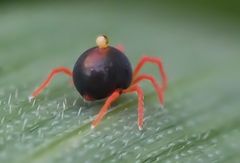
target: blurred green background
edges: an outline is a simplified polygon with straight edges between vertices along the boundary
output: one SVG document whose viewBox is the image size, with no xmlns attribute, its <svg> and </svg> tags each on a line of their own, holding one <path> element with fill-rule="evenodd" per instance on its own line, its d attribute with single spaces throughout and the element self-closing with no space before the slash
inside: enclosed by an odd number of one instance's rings
<svg viewBox="0 0 240 163">
<path fill-rule="evenodd" d="M 239 73 L 240 67 L 240 6 L 238 1 L 173 1 L 61 1 L 55 2 L 41 1 L 0 1 L 0 163 L 62 162 L 66 163 L 77 162 L 173 162 L 239 162 L 240 139 L 240 113 L 239 109 L 240 103 L 240 77 Z M 141 133 L 137 127 L 137 99 L 135 95 L 123 95 L 112 107 L 101 124 L 94 130 L 89 129 L 91 122 L 104 102 L 84 103 L 65 77 L 61 75 L 57 76 L 50 86 L 35 101 L 29 102 L 27 98 L 53 68 L 59 66 L 65 66 L 72 67 L 79 55 L 87 49 L 95 45 L 96 36 L 103 33 L 109 36 L 111 45 L 121 44 L 125 45 L 127 55 L 134 67 L 142 55 L 160 56 L 163 60 L 169 79 L 169 88 L 166 93 L 166 109 L 161 109 L 154 91 L 150 84 L 146 82 L 141 84 L 145 93 L 145 120 L 144 129 Z M 148 64 L 143 71 L 152 74 L 160 80 L 156 67 Z"/>
</svg>

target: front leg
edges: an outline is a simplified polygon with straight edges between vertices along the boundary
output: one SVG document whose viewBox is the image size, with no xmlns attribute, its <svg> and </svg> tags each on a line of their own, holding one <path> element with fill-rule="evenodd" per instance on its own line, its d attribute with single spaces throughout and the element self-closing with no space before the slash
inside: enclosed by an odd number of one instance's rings
<svg viewBox="0 0 240 163">
<path fill-rule="evenodd" d="M 40 86 L 36 89 L 35 90 L 29 98 L 30 101 L 33 97 L 34 98 L 40 94 L 50 83 L 54 76 L 60 73 L 62 73 L 72 78 L 72 72 L 69 68 L 63 67 L 57 67 L 59 68 L 54 68 L 51 72 L 46 79 L 46 80 L 43 81 Z"/>
<path fill-rule="evenodd" d="M 107 112 L 107 110 L 108 110 L 112 103 L 113 102 L 120 96 L 120 94 L 118 90 L 116 91 L 114 91 L 107 99 L 105 103 L 98 114 L 94 121 L 92 122 L 92 126 L 90 127 L 94 128 L 99 124 Z"/>
</svg>

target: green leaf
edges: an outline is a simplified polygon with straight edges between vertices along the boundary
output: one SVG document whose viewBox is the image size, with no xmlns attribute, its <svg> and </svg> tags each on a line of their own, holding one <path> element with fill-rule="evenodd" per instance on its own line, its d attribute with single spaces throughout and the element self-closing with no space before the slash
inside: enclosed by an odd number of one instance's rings
<svg viewBox="0 0 240 163">
<path fill-rule="evenodd" d="M 231 12 L 225 6 L 225 2 L 217 6 L 208 4 L 206 8 L 204 3 L 190 4 L 174 2 L 169 3 L 119 2 L 100 3 L 90 2 L 66 4 L 62 2 L 57 4 L 51 4 L 46 2 L 45 3 L 4 4 L 0 8 L 0 162 L 16 163 L 85 162 L 217 162 L 238 162 L 240 158 L 239 154 L 240 146 L 240 122 L 239 99 L 240 95 L 239 86 L 240 81 L 239 68 L 240 34 L 239 15 L 236 9 Z M 108 34 L 111 45 L 124 44 L 126 48 L 126 53 L 135 67 L 142 54 L 162 57 L 169 79 L 169 87 L 166 93 L 166 103 L 164 109 L 160 108 L 156 95 L 150 83 L 145 82 L 141 84 L 145 94 L 145 112 L 144 131 L 139 131 L 137 125 L 137 97 L 133 94 L 122 95 L 120 99 L 114 103 L 106 116 L 99 126 L 93 130 L 89 127 L 92 121 L 105 101 L 89 103 L 84 103 L 78 93 L 65 77 L 60 75 L 55 78 L 50 85 L 36 100 L 29 102 L 27 98 L 53 68 L 61 65 L 71 67 L 82 52 L 95 45 L 96 36 L 103 33 Z M 146 65 L 143 72 L 151 74 L 161 81 L 156 67 L 152 65 Z"/>
</svg>

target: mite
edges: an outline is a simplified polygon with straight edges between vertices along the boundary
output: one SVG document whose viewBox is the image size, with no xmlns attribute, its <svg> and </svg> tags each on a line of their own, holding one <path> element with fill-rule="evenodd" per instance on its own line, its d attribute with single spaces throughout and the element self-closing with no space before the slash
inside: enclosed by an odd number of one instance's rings
<svg viewBox="0 0 240 163">
<path fill-rule="evenodd" d="M 72 78 L 75 87 L 84 100 L 91 101 L 103 99 L 106 99 L 105 102 L 100 111 L 92 123 L 92 128 L 94 128 L 98 125 L 105 115 L 113 102 L 118 99 L 121 94 L 128 93 L 137 93 L 138 97 L 138 127 L 141 131 L 143 126 L 144 108 L 144 94 L 142 89 L 139 85 L 140 81 L 148 80 L 153 86 L 157 94 L 160 103 L 163 108 L 164 102 L 164 93 L 167 87 L 167 76 L 164 70 L 162 60 L 158 57 L 143 56 L 133 70 L 129 60 L 125 54 L 123 48 L 119 46 L 115 47 L 109 46 L 109 41 L 106 35 L 102 35 L 97 37 L 96 42 L 97 46 L 89 49 L 84 52 L 77 60 L 72 70 L 68 68 L 64 67 L 60 67 L 54 68 L 48 76 L 46 80 L 34 91 L 30 97 L 30 99 L 34 98 L 40 94 L 49 84 L 55 75 L 62 73 Z M 162 79 L 162 83 L 158 83 L 155 78 L 151 75 L 140 73 L 140 71 L 146 63 L 151 63 L 157 65 L 160 75 Z"/>
</svg>

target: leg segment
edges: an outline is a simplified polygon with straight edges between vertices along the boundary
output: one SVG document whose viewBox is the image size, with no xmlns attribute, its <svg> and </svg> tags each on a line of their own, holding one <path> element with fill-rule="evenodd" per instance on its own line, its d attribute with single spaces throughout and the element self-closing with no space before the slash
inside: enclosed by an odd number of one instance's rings
<svg viewBox="0 0 240 163">
<path fill-rule="evenodd" d="M 161 77 L 162 77 L 162 84 L 163 82 L 162 86 L 163 92 L 166 89 L 167 85 L 167 76 L 164 70 L 163 65 L 161 59 L 157 57 L 143 56 L 140 60 L 135 69 L 134 68 L 133 77 L 136 78 L 138 73 L 145 63 L 149 62 L 157 65 L 159 69 Z"/>
<path fill-rule="evenodd" d="M 100 122 L 107 112 L 107 111 L 109 108 L 112 102 L 114 102 L 120 95 L 119 91 L 116 91 L 112 93 L 108 98 L 103 106 L 95 119 L 92 123 L 92 128 L 95 128 Z"/>
<path fill-rule="evenodd" d="M 138 98 L 138 124 L 139 130 L 142 130 L 143 126 L 144 109 L 144 97 L 143 90 L 138 85 L 134 85 L 124 91 L 122 92 L 125 93 L 137 92 Z"/>
<path fill-rule="evenodd" d="M 53 69 L 49 75 L 48 76 L 46 80 L 42 82 L 42 84 L 32 93 L 31 97 L 28 97 L 31 99 L 39 95 L 49 84 L 53 78 L 53 77 L 59 73 L 63 73 L 68 76 L 71 77 L 72 77 L 72 72 L 69 68 L 63 67 L 59 67 L 54 69 Z"/>
<path fill-rule="evenodd" d="M 164 93 L 162 89 L 158 84 L 156 80 L 153 76 L 145 74 L 140 74 L 142 75 L 137 76 L 133 82 L 132 84 L 135 84 L 143 80 L 149 80 L 151 82 L 155 89 L 157 93 L 158 97 L 159 100 L 162 106 L 164 105 Z"/>
</svg>

